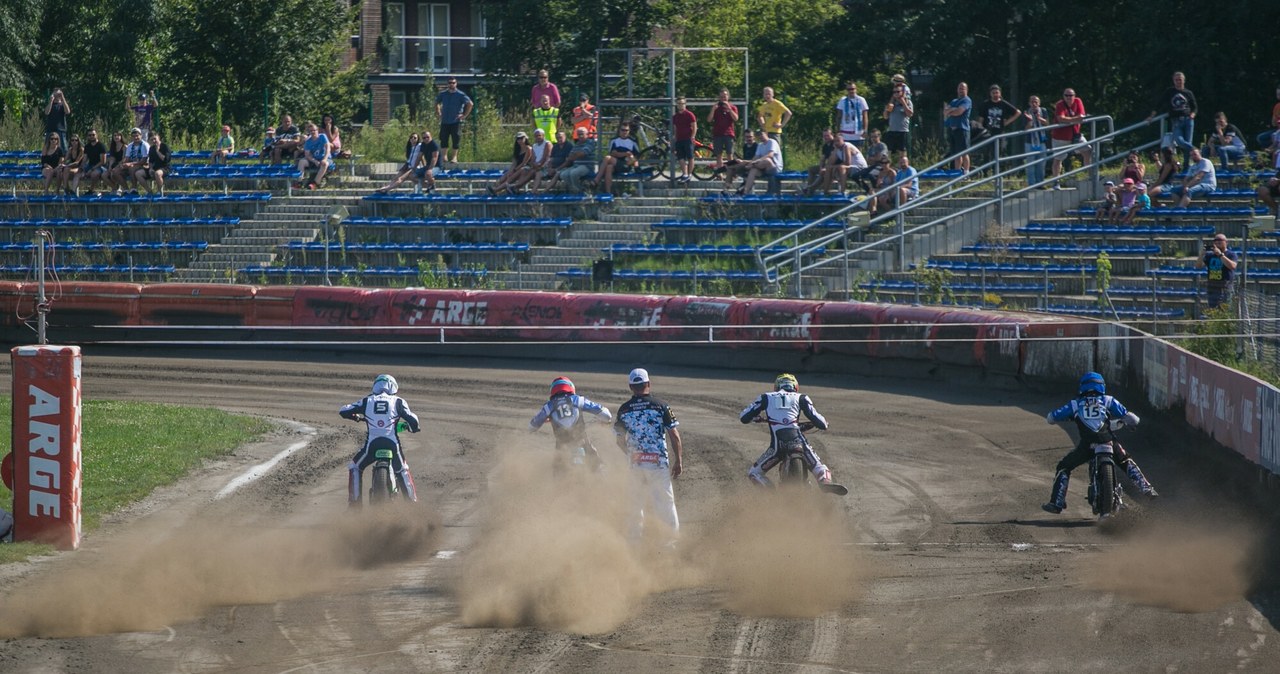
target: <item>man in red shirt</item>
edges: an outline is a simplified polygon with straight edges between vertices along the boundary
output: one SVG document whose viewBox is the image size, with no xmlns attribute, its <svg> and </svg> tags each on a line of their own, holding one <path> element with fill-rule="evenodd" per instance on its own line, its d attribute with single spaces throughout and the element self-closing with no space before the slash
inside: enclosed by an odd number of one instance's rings
<svg viewBox="0 0 1280 674">
<path fill-rule="evenodd" d="M 1050 133 L 1052 148 L 1056 149 L 1088 141 L 1081 131 L 1081 122 L 1087 117 L 1084 105 L 1072 88 L 1066 88 L 1062 98 L 1056 103 L 1054 113 L 1054 124 L 1070 124 L 1072 125 L 1053 129 Z M 1063 160 L 1071 151 L 1064 150 L 1055 154 L 1053 158 L 1053 174 L 1055 178 L 1061 175 Z M 1078 149 L 1086 165 L 1092 162 L 1091 148 L 1087 145 Z M 1060 183 L 1055 180 L 1053 189 L 1061 189 Z"/>
<path fill-rule="evenodd" d="M 671 122 L 674 132 L 673 148 L 676 159 L 680 166 L 681 174 L 676 180 L 681 183 L 686 183 L 690 181 L 693 168 L 694 152 L 693 142 L 697 131 L 697 116 L 686 108 L 686 98 L 681 97 L 676 100 L 676 111 L 672 117 Z"/>
<path fill-rule="evenodd" d="M 708 120 L 712 125 L 712 153 L 716 159 L 717 165 L 716 174 L 723 172 L 723 162 L 725 158 L 732 159 L 734 155 L 734 144 L 736 137 L 735 126 L 739 118 L 739 112 L 736 106 L 729 102 L 729 92 L 728 88 L 721 88 L 717 101 L 708 116 Z"/>
</svg>

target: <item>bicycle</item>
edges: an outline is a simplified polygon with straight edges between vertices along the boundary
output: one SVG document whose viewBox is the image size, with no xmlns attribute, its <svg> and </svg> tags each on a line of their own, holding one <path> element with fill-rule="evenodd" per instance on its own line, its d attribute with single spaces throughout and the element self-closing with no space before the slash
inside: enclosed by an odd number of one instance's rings
<svg viewBox="0 0 1280 674">
<path fill-rule="evenodd" d="M 635 170 L 643 179 L 650 180 L 655 177 L 672 178 L 671 154 L 672 150 L 670 132 L 665 127 L 658 127 L 643 120 L 639 115 L 634 115 L 629 123 L 632 137 L 646 144 L 637 155 L 637 164 Z M 711 180 L 714 176 L 714 157 L 709 144 L 703 143 L 695 138 L 693 142 L 694 161 L 692 175 L 699 180 Z M 648 139 L 651 132 L 656 138 L 651 144 Z"/>
</svg>

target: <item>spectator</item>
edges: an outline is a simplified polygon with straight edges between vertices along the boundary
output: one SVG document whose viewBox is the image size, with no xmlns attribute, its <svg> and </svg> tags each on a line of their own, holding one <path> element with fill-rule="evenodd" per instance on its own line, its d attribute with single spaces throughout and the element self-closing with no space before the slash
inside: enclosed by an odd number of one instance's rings
<svg viewBox="0 0 1280 674">
<path fill-rule="evenodd" d="M 1141 160 L 1137 151 L 1130 151 L 1125 160 L 1120 177 L 1122 182 L 1126 179 L 1132 179 L 1135 184 L 1144 182 L 1145 178 L 1145 165 Z"/>
<path fill-rule="evenodd" d="M 52 134 L 57 134 L 61 144 L 60 147 L 65 155 L 68 123 L 68 117 L 73 113 L 61 89 L 54 89 L 45 110 L 45 123 L 44 128 L 46 141 Z"/>
<path fill-rule="evenodd" d="M 591 105 L 588 93 L 582 93 L 579 98 L 580 104 L 572 110 L 572 121 L 575 139 L 577 135 L 577 129 L 582 128 L 587 129 L 589 138 L 595 138 L 597 133 L 598 113 L 596 107 Z"/>
<path fill-rule="evenodd" d="M 141 129 L 135 128 L 130 131 L 131 141 L 125 148 L 124 161 L 120 164 L 119 173 L 119 179 L 120 185 L 117 190 L 117 195 L 121 192 L 123 187 L 127 185 L 129 180 L 135 180 L 135 193 L 138 186 L 135 177 L 139 171 L 145 170 L 150 152 L 150 147 L 147 142 L 143 140 Z"/>
<path fill-rule="evenodd" d="M 559 108 L 552 105 L 550 96 L 543 95 L 539 104 L 532 112 L 535 128 L 542 131 L 544 138 L 554 138 L 557 128 L 560 112 Z"/>
<path fill-rule="evenodd" d="M 697 132 L 697 117 L 693 112 L 687 109 L 687 103 L 685 97 L 679 97 L 676 102 L 676 110 L 671 119 L 672 128 L 674 132 L 673 149 L 681 174 L 676 180 L 681 183 L 686 183 L 690 181 L 694 162 L 694 142 Z M 787 110 L 788 119 L 791 113 Z"/>
<path fill-rule="evenodd" d="M 1115 181 L 1106 180 L 1103 185 L 1104 192 L 1102 204 L 1095 211 L 1095 218 L 1097 223 L 1109 222 L 1112 218 L 1118 216 L 1119 212 L 1119 196 L 1117 192 Z M 1126 186 L 1131 187 L 1133 184 L 1131 180 Z"/>
<path fill-rule="evenodd" d="M 878 213 L 886 212 L 892 210 L 896 207 L 896 200 L 900 195 L 900 190 L 890 188 L 896 184 L 897 173 L 891 164 L 886 164 L 882 167 L 877 181 L 873 186 L 873 194 L 879 194 L 866 202 L 869 213 L 874 216 Z"/>
<path fill-rule="evenodd" d="M 1172 147 L 1162 147 L 1154 157 L 1157 169 L 1157 178 L 1154 185 L 1148 184 L 1152 195 L 1157 194 L 1159 189 L 1171 186 L 1173 182 L 1180 173 L 1182 168 Z"/>
<path fill-rule="evenodd" d="M 1147 192 L 1147 184 L 1139 182 L 1136 186 L 1137 197 L 1132 205 L 1128 210 L 1123 212 L 1123 216 L 1121 220 L 1121 224 L 1128 225 L 1132 225 L 1138 215 L 1145 210 L 1150 210 L 1151 206 L 1151 202 Z"/>
<path fill-rule="evenodd" d="M 418 133 L 411 133 L 406 144 L 406 161 L 402 165 L 394 178 L 385 185 L 374 191 L 380 194 L 386 194 L 395 189 L 404 182 L 414 177 L 418 168 L 424 165 L 422 154 L 423 146 Z"/>
<path fill-rule="evenodd" d="M 508 195 L 515 194 L 509 186 L 527 169 L 532 157 L 528 136 L 525 132 L 521 131 L 516 133 L 513 147 L 511 164 L 507 171 L 492 185 L 485 188 L 490 196 L 497 195 L 500 190 Z"/>
<path fill-rule="evenodd" d="M 846 95 L 836 102 L 834 115 L 833 128 L 837 129 L 840 138 L 857 146 L 861 146 L 868 128 L 869 114 L 869 108 L 866 99 L 857 94 L 857 86 L 855 82 L 851 81 L 846 84 Z"/>
<path fill-rule="evenodd" d="M 423 130 L 421 137 L 420 155 L 421 160 L 414 172 L 416 180 L 415 193 L 423 193 L 430 194 L 434 193 L 436 188 L 435 179 L 435 173 L 440 165 L 441 149 L 438 143 L 432 137 L 431 131 Z"/>
<path fill-rule="evenodd" d="M 293 122 L 291 115 L 284 114 L 280 123 L 275 129 L 275 140 L 272 145 L 272 163 L 277 164 L 294 160 L 298 155 L 304 141 L 301 131 Z"/>
<path fill-rule="evenodd" d="M 835 143 L 832 151 L 828 159 L 828 167 L 825 172 L 822 190 L 824 195 L 828 194 L 831 186 L 838 181 L 837 194 L 842 196 L 846 193 L 848 177 L 855 172 L 860 173 L 868 168 L 867 161 L 859 149 L 849 141 L 839 138 Z"/>
<path fill-rule="evenodd" d="M 1197 104 L 1194 94 L 1185 87 L 1185 75 L 1181 72 L 1174 72 L 1172 78 L 1172 86 L 1166 89 L 1155 102 L 1146 121 L 1152 120 L 1161 110 L 1168 112 L 1173 144 L 1182 149 L 1183 163 L 1189 164 L 1189 154 L 1194 145 L 1194 122 L 1197 111 Z"/>
<path fill-rule="evenodd" d="M 543 189 L 549 190 L 557 186 L 559 172 L 567 166 L 566 161 L 573 148 L 572 144 L 568 142 L 565 131 L 558 131 L 555 140 L 552 144 L 550 157 L 545 167 L 535 178 L 531 190 L 535 195 Z M 542 185 L 545 180 L 547 185 Z"/>
<path fill-rule="evenodd" d="M 84 166 L 85 154 L 83 144 L 78 134 L 72 135 L 68 145 L 68 149 L 59 169 L 58 175 L 59 187 L 66 196 L 78 196 L 77 190 L 73 190 L 72 184 L 78 185 L 80 178 L 80 173 Z"/>
<path fill-rule="evenodd" d="M 734 158 L 727 161 L 723 169 L 724 192 L 730 190 L 737 177 L 744 175 L 750 170 L 751 160 Z M 754 157 L 759 143 L 754 131 L 746 129 L 744 133 L 741 157 Z M 824 153 L 829 152 L 829 148 L 824 148 Z"/>
<path fill-rule="evenodd" d="M 884 115 L 887 121 L 887 130 L 884 139 L 889 152 L 901 155 L 909 152 L 910 138 L 910 121 L 914 114 L 914 108 L 910 90 L 902 75 L 893 75 L 893 92 L 884 109 Z"/>
<path fill-rule="evenodd" d="M 420 135 L 414 131 L 409 136 L 406 142 L 405 149 L 405 153 L 406 159 L 400 170 L 402 171 L 411 171 L 417 165 L 417 157 L 414 152 L 420 149 L 419 147 L 421 142 Z"/>
<path fill-rule="evenodd" d="M 1208 138 L 1208 142 L 1202 150 L 1202 155 L 1210 157 L 1217 156 L 1221 161 L 1222 170 L 1228 170 L 1230 162 L 1241 160 L 1245 154 L 1245 145 L 1242 132 L 1234 125 L 1229 123 L 1224 112 L 1217 112 L 1214 119 L 1214 128 Z"/>
<path fill-rule="evenodd" d="M 1042 129 L 1050 125 L 1049 113 L 1041 104 L 1040 97 L 1033 95 L 1028 98 L 1028 106 L 1022 114 L 1023 128 L 1029 132 L 1024 135 L 1025 150 L 1027 154 L 1025 174 L 1028 186 L 1044 183 L 1046 177 L 1045 166 L 1047 160 L 1048 134 Z M 1049 189 L 1049 184 L 1043 184 L 1040 189 Z"/>
<path fill-rule="evenodd" d="M 305 126 L 306 130 L 306 136 L 302 148 L 302 154 L 297 163 L 300 182 L 294 185 L 295 188 L 302 187 L 302 181 L 306 182 L 306 189 L 314 190 L 321 186 L 328 171 L 332 169 L 331 146 L 327 137 L 319 131 L 318 127 L 312 122 L 308 121 Z M 312 170 L 316 171 L 313 178 L 307 179 L 307 173 Z"/>
<path fill-rule="evenodd" d="M 263 147 L 260 156 L 260 160 L 267 161 L 272 157 L 275 140 L 275 127 L 268 127 L 264 132 Z"/>
<path fill-rule="evenodd" d="M 757 147 L 753 158 L 748 164 L 748 171 L 742 187 L 737 191 L 741 195 L 751 194 L 756 180 L 762 176 L 772 178 L 783 170 L 783 160 L 781 147 L 776 140 L 771 139 L 765 130 L 756 129 Z"/>
<path fill-rule="evenodd" d="M 978 121 L 989 136 L 993 137 L 1003 133 L 1006 128 L 1020 119 L 1022 113 L 1013 104 L 1003 99 L 1001 87 L 993 83 L 989 88 L 989 95 L 988 99 L 979 104 L 975 111 Z M 1004 145 L 1000 149 L 1005 150 Z"/>
<path fill-rule="evenodd" d="M 781 147 L 782 141 L 782 130 L 792 117 L 792 111 L 784 104 L 775 98 L 773 87 L 764 87 L 762 93 L 762 101 L 757 107 L 757 118 L 758 126 L 767 130 Z"/>
<path fill-rule="evenodd" d="M 708 116 L 708 121 L 712 126 L 712 153 L 715 158 L 717 167 L 716 175 L 723 171 L 725 161 L 734 159 L 734 145 L 736 138 L 735 126 L 739 119 L 739 112 L 737 106 L 729 102 L 729 89 L 723 87 L 718 94 L 718 99 Z"/>
<path fill-rule="evenodd" d="M 436 112 L 441 124 L 439 135 L 439 142 L 445 153 L 445 161 L 456 166 L 460 144 L 460 127 L 467 116 L 471 113 L 474 104 L 466 94 L 457 89 L 457 78 L 450 77 L 447 82 L 447 88 L 438 94 L 436 100 Z M 448 154 L 451 148 L 452 154 Z"/>
<path fill-rule="evenodd" d="M 819 163 L 808 168 L 805 185 L 797 192 L 801 195 L 808 195 L 821 186 L 825 181 L 828 160 L 838 142 L 831 128 L 824 128 L 822 135 L 822 142 L 820 148 L 821 155 Z"/>
<path fill-rule="evenodd" d="M 541 129 L 535 129 L 533 137 L 533 141 L 530 147 L 531 158 L 526 168 L 512 180 L 508 184 L 509 191 L 513 192 L 520 190 L 526 185 L 541 176 L 549 161 L 554 144 L 546 140 L 545 132 Z"/>
<path fill-rule="evenodd" d="M 1280 197 L 1280 170 L 1277 170 L 1275 174 L 1263 185 L 1258 187 L 1256 191 L 1257 198 L 1266 205 L 1277 219 L 1280 219 L 1280 207 L 1277 198 Z"/>
<path fill-rule="evenodd" d="M 142 130 L 143 136 L 149 138 L 154 124 L 154 113 L 159 105 L 152 90 L 149 96 L 146 92 L 139 94 L 137 105 L 131 105 L 126 99 L 126 109 L 133 114 L 134 126 Z"/>
<path fill-rule="evenodd" d="M 1055 106 L 1055 123 L 1070 125 L 1053 129 L 1050 133 L 1054 150 L 1086 142 L 1087 140 L 1081 130 L 1081 123 L 1086 117 L 1085 105 L 1076 95 L 1073 89 L 1067 88 Z M 1061 185 L 1056 179 L 1061 175 L 1063 168 L 1063 161 L 1071 151 L 1055 152 L 1053 160 L 1054 189 L 1061 189 Z M 1086 145 L 1078 150 L 1082 155 L 1086 164 L 1092 161 L 1091 148 Z"/>
<path fill-rule="evenodd" d="M 869 192 L 883 166 L 889 161 L 889 153 L 887 144 L 881 141 L 881 132 L 877 129 L 872 129 L 868 132 L 866 148 L 863 153 L 867 167 L 850 175 L 852 180 L 865 192 Z"/>
<path fill-rule="evenodd" d="M 65 152 L 62 147 L 61 139 L 57 132 L 53 132 L 46 135 L 46 140 L 41 155 L 41 169 L 44 180 L 44 193 L 49 194 L 53 189 L 54 182 L 58 179 L 65 156 Z"/>
<path fill-rule="evenodd" d="M 542 96 L 548 96 L 552 108 L 560 108 L 562 101 L 560 92 L 556 84 L 550 82 L 548 70 L 543 69 L 538 71 L 537 76 L 537 81 L 531 90 L 530 105 L 535 108 L 541 106 Z M 554 128 L 549 133 L 549 137 L 554 138 Z"/>
<path fill-rule="evenodd" d="M 135 169 L 134 178 L 136 185 L 145 187 L 148 195 L 153 194 L 152 183 L 157 191 L 162 197 L 164 193 L 164 178 L 167 172 L 171 159 L 171 152 L 167 144 L 163 143 L 161 136 L 158 132 L 152 131 L 148 137 L 149 141 L 146 164 Z"/>
<path fill-rule="evenodd" d="M 630 127 L 624 123 L 619 129 L 618 136 L 611 141 L 608 152 L 604 158 L 600 172 L 600 193 L 611 193 L 613 178 L 615 174 L 622 174 L 631 169 L 636 163 L 636 157 L 639 151 L 639 146 L 630 136 Z M 622 169 L 617 169 L 620 164 Z"/>
<path fill-rule="evenodd" d="M 121 132 L 114 132 L 108 146 L 108 168 L 106 176 L 108 188 L 114 187 L 118 193 L 120 188 L 124 186 L 124 178 L 121 168 L 123 164 L 127 145 Z"/>
<path fill-rule="evenodd" d="M 1207 268 L 1206 286 L 1208 309 L 1214 309 L 1224 303 L 1229 302 L 1232 294 L 1234 271 L 1237 265 L 1237 255 L 1228 249 L 1227 236 L 1219 232 L 1210 243 L 1206 243 L 1204 252 L 1199 261 L 1198 266 Z"/>
<path fill-rule="evenodd" d="M 903 155 L 898 158 L 898 166 L 895 173 L 894 184 L 899 185 L 898 194 L 898 206 L 919 197 L 919 178 L 918 171 L 910 165 L 909 156 Z"/>
<path fill-rule="evenodd" d="M 1257 140 L 1259 147 L 1265 150 L 1270 149 L 1276 142 L 1277 133 L 1280 132 L 1280 85 L 1277 85 L 1275 93 L 1277 101 L 1273 106 L 1271 111 L 1270 118 L 1271 123 L 1270 128 L 1258 135 Z"/>
<path fill-rule="evenodd" d="M 215 147 L 211 154 L 211 164 L 216 165 L 225 165 L 230 157 L 235 154 L 235 143 L 234 139 L 231 135 L 231 127 L 224 125 L 221 129 L 221 134 L 215 143 Z"/>
<path fill-rule="evenodd" d="M 107 175 L 109 171 L 111 158 L 106 146 L 100 139 L 97 131 L 92 129 L 87 134 L 87 141 L 85 147 L 85 169 L 77 178 L 76 182 L 73 186 L 73 190 L 78 191 L 80 179 L 88 179 L 88 189 L 97 193 L 96 186 L 100 183 L 107 183 Z"/>
<path fill-rule="evenodd" d="M 575 131 L 575 140 L 573 149 L 565 160 L 565 167 L 558 172 L 557 176 L 565 181 L 570 191 L 578 193 L 587 191 L 583 181 L 591 177 L 595 172 L 596 140 L 589 135 L 589 130 L 585 127 L 577 127 Z"/>
<path fill-rule="evenodd" d="M 332 114 L 324 114 L 319 129 L 320 133 L 328 137 L 331 145 L 333 158 L 351 158 L 351 152 L 343 149 L 340 131 L 336 125 Z"/>
<path fill-rule="evenodd" d="M 970 141 L 970 114 L 972 106 L 972 102 L 968 95 L 967 83 L 961 81 L 957 86 L 957 93 L 955 98 L 944 104 L 943 110 L 949 145 L 948 154 L 955 156 L 953 167 L 966 173 L 970 170 L 971 166 L 967 152 Z"/>
<path fill-rule="evenodd" d="M 1171 195 L 1182 197 L 1177 206 L 1184 208 L 1188 206 L 1193 196 L 1212 193 L 1216 190 L 1216 173 L 1212 162 L 1204 158 L 1198 148 L 1193 147 L 1190 154 L 1191 163 L 1187 169 L 1187 174 L 1180 184 L 1171 188 L 1161 185 L 1154 188 L 1151 193 L 1151 197 L 1156 197 L 1167 191 Z"/>
<path fill-rule="evenodd" d="M 1115 190 L 1116 198 L 1115 207 L 1108 212 L 1106 222 L 1113 224 L 1117 224 L 1121 222 L 1123 218 L 1133 207 L 1136 202 L 1138 194 L 1136 184 L 1132 178 L 1123 178 L 1119 190 Z"/>
</svg>

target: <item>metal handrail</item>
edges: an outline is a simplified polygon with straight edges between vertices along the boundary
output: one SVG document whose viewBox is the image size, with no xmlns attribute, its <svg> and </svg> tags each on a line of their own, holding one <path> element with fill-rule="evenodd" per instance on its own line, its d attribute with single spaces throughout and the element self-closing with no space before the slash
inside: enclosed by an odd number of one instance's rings
<svg viewBox="0 0 1280 674">
<path fill-rule="evenodd" d="M 1108 115 L 1085 118 L 1081 123 L 1089 125 L 1092 139 L 1051 150 L 1027 152 L 1001 157 L 999 144 L 1008 139 L 1075 125 L 1061 124 L 997 135 L 969 148 L 965 155 L 989 145 L 993 147 L 993 159 L 970 173 L 993 168 L 992 176 L 958 186 L 968 175 L 953 178 L 908 203 L 870 220 L 871 226 L 894 219 L 899 229 L 893 236 L 850 249 L 846 246 L 842 252 L 802 265 L 795 254 L 797 248 L 810 248 L 830 243 L 848 236 L 847 229 L 799 243 L 798 235 L 863 207 L 866 201 L 898 189 L 900 184 L 890 185 L 857 202 L 821 217 L 757 248 L 756 260 L 763 274 L 778 284 L 795 275 L 846 260 L 851 256 L 885 246 L 898 245 L 899 268 L 905 268 L 905 237 L 995 204 L 1002 205 L 1005 199 L 1021 195 L 1048 183 L 1088 171 L 1093 179 L 1097 179 L 1099 167 L 1128 153 L 1101 157 L 1102 143 L 1160 120 L 1161 132 L 1157 140 L 1132 148 L 1142 150 L 1157 145 L 1164 131 L 1167 114 L 1114 131 L 1114 120 Z M 1067 154 L 1087 146 L 1093 148 L 1091 163 L 1011 192 L 1004 192 L 1003 177 L 1026 170 L 1027 161 L 1044 161 L 1056 154 Z M 950 198 L 991 182 L 996 182 L 997 192 L 994 198 L 910 229 L 905 229 L 905 217 L 908 212 Z M 960 155 L 952 155 L 919 172 L 924 173 L 950 164 Z M 797 241 L 796 245 L 768 255 L 763 255 L 763 250 L 783 244 L 791 240 Z M 1100 124 L 1111 130 L 1099 137 L 1095 132 Z M 795 262 L 790 271 L 782 271 L 787 262 Z"/>
</svg>

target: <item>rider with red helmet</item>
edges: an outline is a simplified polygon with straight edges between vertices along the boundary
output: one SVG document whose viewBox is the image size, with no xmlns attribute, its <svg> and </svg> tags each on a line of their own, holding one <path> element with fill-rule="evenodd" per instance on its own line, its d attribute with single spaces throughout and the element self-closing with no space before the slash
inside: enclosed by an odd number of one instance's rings
<svg viewBox="0 0 1280 674">
<path fill-rule="evenodd" d="M 556 467 L 560 470 L 566 460 L 578 460 L 578 456 L 570 457 L 581 449 L 586 460 L 594 469 L 600 466 L 599 454 L 586 434 L 587 418 L 583 416 L 583 412 L 595 415 L 601 422 L 610 422 L 613 418 L 608 408 L 576 393 L 575 384 L 567 377 L 561 376 L 552 381 L 548 400 L 531 419 L 529 425 L 531 431 L 536 431 L 550 421 L 556 441 Z"/>
</svg>

